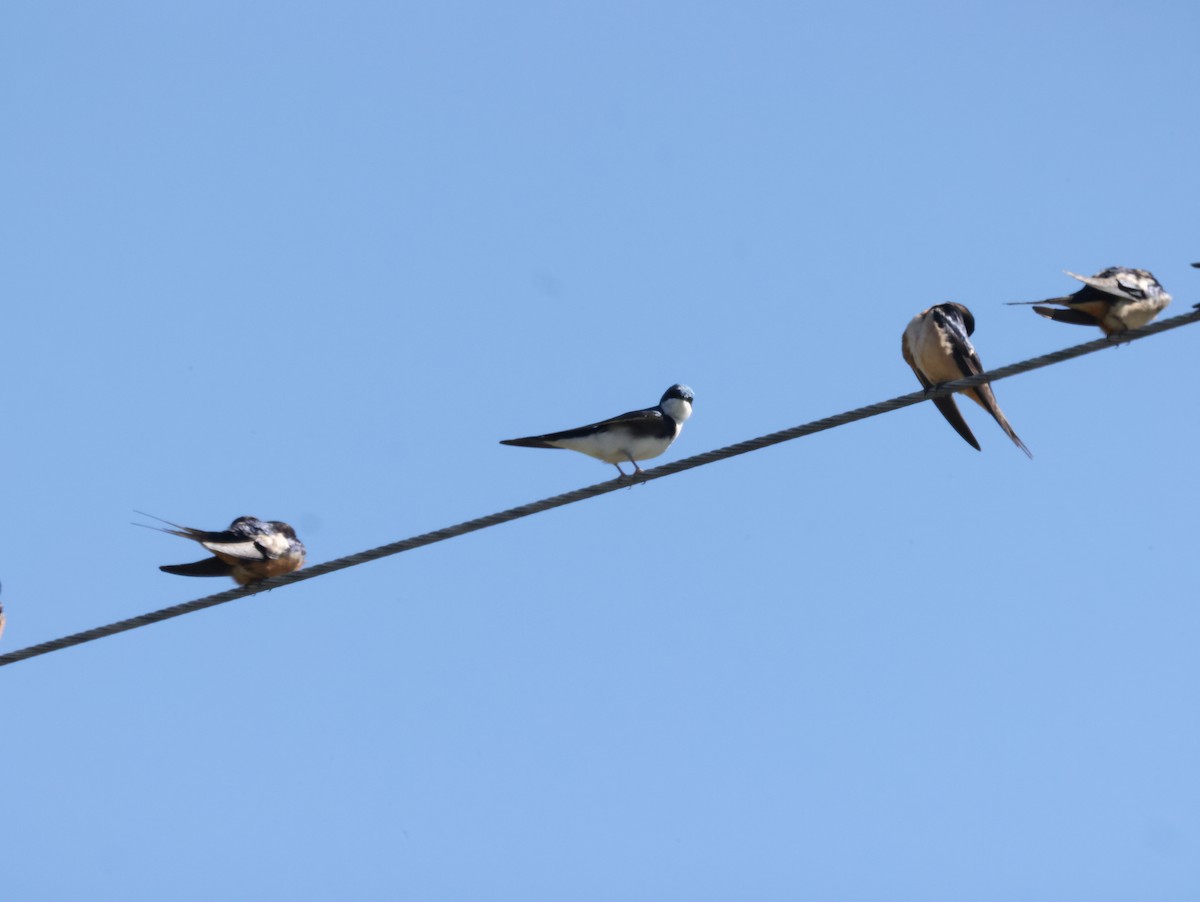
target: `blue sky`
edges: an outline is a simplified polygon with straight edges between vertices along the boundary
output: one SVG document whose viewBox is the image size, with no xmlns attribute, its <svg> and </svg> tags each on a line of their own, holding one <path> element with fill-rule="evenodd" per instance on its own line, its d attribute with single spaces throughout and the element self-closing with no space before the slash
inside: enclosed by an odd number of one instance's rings
<svg viewBox="0 0 1200 902">
<path fill-rule="evenodd" d="M 232 583 L 168 577 L 156 567 L 196 559 L 187 542 L 131 527 L 135 509 L 210 529 L 246 514 L 292 522 L 317 562 L 605 479 L 612 469 L 576 454 L 500 447 L 498 439 L 560 429 L 653 403 L 676 380 L 695 388 L 696 411 L 665 461 L 914 390 L 899 336 L 915 312 L 950 299 L 974 310 L 979 356 L 993 367 L 1097 336 L 1002 304 L 1073 291 L 1063 270 L 1148 267 L 1177 299 L 1168 316 L 1200 300 L 1195 212 L 1200 184 L 1195 4 L 1036 4 L 14 3 L 0 9 L 4 118 L 4 470 L 0 554 L 9 650 L 217 591 Z M 1029 462 L 973 404 L 965 414 L 984 450 L 971 450 L 927 404 L 414 552 L 0 670 L 6 776 L 0 830 L 6 899 L 250 899 L 1185 899 L 1200 893 L 1200 750 L 1194 384 L 1196 326 L 997 384 L 998 400 L 1035 457 Z"/>
</svg>

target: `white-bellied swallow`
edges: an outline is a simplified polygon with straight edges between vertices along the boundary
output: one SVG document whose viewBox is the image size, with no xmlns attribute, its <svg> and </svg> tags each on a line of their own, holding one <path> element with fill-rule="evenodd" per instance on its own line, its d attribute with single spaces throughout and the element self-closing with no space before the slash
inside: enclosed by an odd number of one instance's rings
<svg viewBox="0 0 1200 902">
<path fill-rule="evenodd" d="M 522 447 L 569 449 L 617 466 L 621 478 L 643 472 L 637 461 L 652 459 L 664 453 L 680 433 L 683 423 L 691 416 L 694 397 L 691 388 L 676 383 L 665 392 L 657 406 L 625 413 L 613 418 L 578 428 L 547 434 L 501 441 L 501 444 Z M 633 463 L 635 474 L 626 474 L 619 465 L 626 461 Z"/>
<path fill-rule="evenodd" d="M 924 388 L 928 390 L 940 384 L 983 373 L 984 369 L 969 338 L 975 327 L 974 317 L 963 304 L 942 302 L 915 316 L 904 331 L 902 338 L 902 354 Z M 1031 453 L 1015 432 L 1000 409 L 989 383 L 960 391 L 976 402 L 993 417 L 1017 447 L 1032 459 Z M 932 399 L 935 405 L 949 423 L 967 443 L 981 451 L 980 446 L 958 408 L 952 394 Z"/>
<path fill-rule="evenodd" d="M 1070 295 L 1033 302 L 1009 302 L 1010 305 L 1033 305 L 1034 311 L 1046 318 L 1065 323 L 1097 326 L 1109 337 L 1146 325 L 1171 302 L 1171 297 L 1149 271 L 1122 267 L 1109 267 L 1094 276 L 1082 276 L 1065 270 L 1066 274 L 1084 283 L 1085 287 Z M 1060 305 L 1055 307 L 1039 306 L 1044 304 Z"/>
<path fill-rule="evenodd" d="M 190 528 L 154 517 L 174 528 L 146 527 L 196 541 L 215 556 L 188 564 L 160 566 L 160 570 L 172 574 L 197 577 L 212 577 L 229 576 L 242 586 L 261 580 L 289 573 L 300 568 L 304 564 L 306 550 L 289 524 L 277 521 L 262 521 L 254 517 L 239 517 L 232 522 L 227 530 L 213 532 Z"/>
</svg>

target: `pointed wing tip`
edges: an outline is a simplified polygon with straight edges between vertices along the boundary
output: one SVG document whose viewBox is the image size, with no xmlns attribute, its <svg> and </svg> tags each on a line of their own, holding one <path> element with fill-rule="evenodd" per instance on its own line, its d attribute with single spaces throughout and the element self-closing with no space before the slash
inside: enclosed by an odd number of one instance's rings
<svg viewBox="0 0 1200 902">
<path fill-rule="evenodd" d="M 502 440 L 498 443 L 508 446 L 538 448 L 554 448 L 555 446 L 549 443 L 539 436 L 532 436 L 507 440 Z"/>
<path fill-rule="evenodd" d="M 1088 312 L 1070 307 L 1061 308 L 1043 307 L 1036 306 L 1032 309 L 1040 315 L 1054 321 L 1069 324 L 1089 326 L 1099 326 L 1100 322 L 1095 316 Z"/>
<path fill-rule="evenodd" d="M 982 451 L 981 446 L 963 417 L 954 400 L 954 395 L 948 395 L 932 399 L 934 405 L 956 432 L 970 445 L 978 451 Z"/>
<path fill-rule="evenodd" d="M 232 566 L 214 557 L 187 564 L 173 565 L 159 565 L 160 571 L 174 575 L 194 577 L 216 577 L 232 575 Z"/>
<path fill-rule="evenodd" d="M 1036 301 L 1010 302 L 1005 302 L 1006 305 L 1015 306 L 1032 306 L 1035 312 L 1047 317 L 1053 318 L 1053 312 L 1059 308 L 1040 306 L 1048 304 L 1056 304 L 1066 306 L 1070 304 L 1071 296 L 1064 296 L 1062 297 L 1049 298 Z"/>
</svg>

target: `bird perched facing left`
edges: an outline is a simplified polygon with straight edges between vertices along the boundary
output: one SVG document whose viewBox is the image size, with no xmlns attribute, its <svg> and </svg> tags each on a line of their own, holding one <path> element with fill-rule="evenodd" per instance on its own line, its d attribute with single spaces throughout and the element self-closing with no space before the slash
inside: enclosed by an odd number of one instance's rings
<svg viewBox="0 0 1200 902">
<path fill-rule="evenodd" d="M 943 303 L 931 307 L 914 317 L 902 335 L 902 354 L 926 390 L 936 385 L 983 373 L 984 369 L 969 339 L 975 328 L 974 316 L 963 304 Z M 982 384 L 961 392 L 984 408 L 997 422 L 1017 447 L 1032 459 L 1032 454 L 1017 435 L 1000 409 L 990 385 Z M 981 448 L 958 408 L 952 395 L 933 398 L 933 403 L 962 438 L 977 450 Z"/>
<path fill-rule="evenodd" d="M 548 434 L 501 441 L 504 445 L 540 448 L 559 448 L 577 451 L 616 466 L 622 478 L 628 478 L 619 463 L 627 461 L 633 464 L 635 473 L 643 472 L 637 462 L 659 456 L 671 445 L 680 432 L 683 424 L 691 416 L 694 395 L 691 389 L 681 384 L 674 384 L 664 393 L 657 406 L 625 413 L 613 418 L 574 429 Z"/>
<path fill-rule="evenodd" d="M 1146 325 L 1171 303 L 1172 298 L 1149 271 L 1122 267 L 1109 267 L 1094 276 L 1082 276 L 1066 270 L 1066 274 L 1084 283 L 1084 287 L 1070 295 L 1034 302 L 1009 302 L 1009 305 L 1031 305 L 1039 315 L 1064 323 L 1097 326 L 1109 337 Z M 1045 304 L 1060 305 L 1055 307 L 1041 306 Z"/>
<path fill-rule="evenodd" d="M 160 570 L 172 574 L 197 577 L 231 576 L 241 586 L 291 572 L 303 566 L 306 550 L 289 524 L 278 521 L 262 521 L 257 518 L 244 516 L 234 520 L 226 531 L 211 532 L 187 527 L 154 517 L 174 528 L 146 527 L 196 541 L 215 556 L 188 564 L 160 566 Z"/>
</svg>

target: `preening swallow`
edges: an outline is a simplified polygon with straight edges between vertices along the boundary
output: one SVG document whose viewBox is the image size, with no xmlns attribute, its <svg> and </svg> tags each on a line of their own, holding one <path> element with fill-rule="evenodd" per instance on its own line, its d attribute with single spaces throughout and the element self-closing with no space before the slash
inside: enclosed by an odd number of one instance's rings
<svg viewBox="0 0 1200 902">
<path fill-rule="evenodd" d="M 964 305 L 956 303 L 944 303 L 933 306 L 914 317 L 902 335 L 902 354 L 926 391 L 936 385 L 983 373 L 984 369 L 969 339 L 975 328 L 974 317 Z M 997 422 L 1017 447 L 1032 459 L 1032 454 L 1013 430 L 997 403 L 990 385 L 983 384 L 961 392 L 983 407 Z M 933 403 L 961 437 L 977 450 L 981 448 L 958 408 L 952 394 L 932 399 Z"/>
<path fill-rule="evenodd" d="M 1084 288 L 1070 295 L 1036 302 L 1008 302 L 1012 305 L 1034 305 L 1033 310 L 1042 316 L 1064 323 L 1099 326 L 1107 337 L 1146 325 L 1171 302 L 1171 297 L 1152 274 L 1146 270 L 1121 267 L 1109 267 L 1094 276 L 1082 276 L 1065 270 L 1066 274 L 1084 283 Z M 1045 307 L 1041 304 L 1055 304 L 1059 307 Z"/>
<path fill-rule="evenodd" d="M 619 464 L 628 461 L 633 464 L 635 473 L 643 472 L 637 462 L 658 457 L 670 446 L 679 434 L 683 424 L 691 416 L 694 397 L 692 389 L 676 383 L 666 391 L 657 406 L 629 412 L 610 419 L 574 429 L 542 435 L 501 441 L 501 444 L 521 447 L 558 448 L 576 451 L 617 466 L 621 478 L 628 477 Z"/>
<path fill-rule="evenodd" d="M 254 517 L 238 517 L 225 531 L 211 532 L 186 527 L 155 517 L 173 528 L 147 527 L 196 541 L 215 556 L 188 564 L 160 566 L 160 570 L 172 574 L 197 577 L 231 576 L 241 586 L 261 580 L 285 574 L 299 569 L 304 563 L 306 550 L 289 524 L 277 521 L 262 521 Z"/>
</svg>

